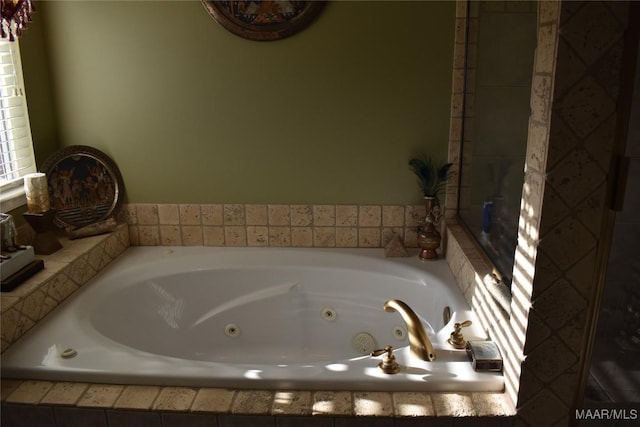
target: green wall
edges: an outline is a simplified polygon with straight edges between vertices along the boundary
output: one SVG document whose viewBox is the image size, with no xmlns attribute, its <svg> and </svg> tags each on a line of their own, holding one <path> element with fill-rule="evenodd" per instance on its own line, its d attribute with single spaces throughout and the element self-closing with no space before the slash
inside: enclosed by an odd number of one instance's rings
<svg viewBox="0 0 640 427">
<path fill-rule="evenodd" d="M 117 162 L 124 178 L 129 202 L 188 203 L 318 203 L 399 204 L 419 202 L 421 194 L 406 164 L 410 156 L 423 149 L 445 159 L 448 136 L 455 2 L 363 2 L 331 1 L 311 27 L 290 38 L 273 42 L 252 42 L 229 33 L 210 17 L 199 1 L 58 1 L 41 3 L 34 18 L 43 22 L 56 126 L 40 132 L 57 137 L 59 146 L 85 144 L 101 149 Z"/>
</svg>

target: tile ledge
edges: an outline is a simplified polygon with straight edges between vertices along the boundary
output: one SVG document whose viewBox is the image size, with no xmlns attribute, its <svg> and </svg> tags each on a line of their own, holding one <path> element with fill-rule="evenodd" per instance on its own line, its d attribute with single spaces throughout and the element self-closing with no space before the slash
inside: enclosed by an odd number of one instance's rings
<svg viewBox="0 0 640 427">
<path fill-rule="evenodd" d="M 432 419 L 445 417 L 466 418 L 486 418 L 499 419 L 515 416 L 516 412 L 503 392 L 383 392 L 393 400 L 409 393 L 422 397 L 431 411 L 427 414 L 406 414 L 394 404 L 392 408 L 388 408 L 381 413 L 358 413 L 353 404 L 358 394 L 366 393 L 369 400 L 376 396 L 374 392 L 347 391 L 351 397 L 350 409 L 340 408 L 345 403 L 341 398 L 345 391 L 334 392 L 322 390 L 255 390 L 237 389 L 147 386 L 127 385 L 97 384 L 77 383 L 85 388 L 93 386 L 98 387 L 117 388 L 128 393 L 128 399 L 136 400 L 138 393 L 144 400 L 144 393 L 148 393 L 148 389 L 153 389 L 156 399 L 163 389 L 170 389 L 179 394 L 182 391 L 188 391 L 192 397 L 189 404 L 170 409 L 174 413 L 187 413 L 239 415 L 316 417 L 344 417 L 371 418 L 388 417 L 404 419 L 408 418 Z M 32 398 L 27 401 L 19 389 L 24 384 L 33 388 L 45 383 L 51 389 L 62 382 L 6 379 L 8 386 L 2 397 L 2 404 L 19 404 L 104 409 L 113 408 L 116 401 L 122 393 L 112 396 L 113 402 L 103 401 L 98 395 L 94 396 L 97 403 L 77 401 L 71 405 L 64 395 L 57 401 L 45 393 L 35 403 Z M 232 404 L 232 400 L 236 400 L 236 394 L 243 391 L 269 393 L 271 405 L 264 413 L 257 414 L 251 409 Z M 290 412 L 276 403 L 273 398 L 279 392 L 288 393 L 310 393 L 309 410 L 304 412 L 295 407 Z M 451 399 L 458 401 L 461 395 L 471 406 L 461 414 L 446 412 L 431 407 L 434 397 L 439 401 L 446 402 Z M 201 392 L 231 395 L 223 401 L 204 409 L 196 397 Z M 314 393 L 323 393 L 323 401 L 331 407 L 336 407 L 336 411 L 312 411 Z M 143 407 L 119 408 L 129 410 L 145 410 L 151 412 L 167 412 L 155 406 L 151 408 Z M 326 400 L 327 393 L 337 395 L 335 400 Z M 67 385 L 75 383 L 63 382 Z"/>
<path fill-rule="evenodd" d="M 15 305 L 42 285 L 65 268 L 80 258 L 105 241 L 112 235 L 127 227 L 127 226 L 121 223 L 114 232 L 72 240 L 62 235 L 57 237 L 63 248 L 50 255 L 36 255 L 36 259 L 40 259 L 44 261 L 44 269 L 34 275 L 11 291 L 2 293 L 0 296 L 2 303 L 0 314 L 4 312 Z"/>
<path fill-rule="evenodd" d="M 115 230 L 109 233 L 72 240 L 62 235 L 57 237 L 63 248 L 50 255 L 37 255 L 36 259 L 44 260 L 44 269 L 22 283 L 12 291 L 0 293 L 0 314 L 2 318 L 2 352 L 6 351 L 15 341 L 44 318 L 52 310 L 70 296 L 127 249 L 130 245 L 127 224 L 119 224 Z M 61 274 L 70 285 L 54 296 L 46 291 L 46 287 Z M 27 304 L 29 298 L 43 289 L 48 302 L 39 305 Z M 97 249 L 101 256 L 98 260 L 90 257 Z M 79 271 L 73 267 L 79 263 L 87 265 Z M 20 323 L 29 326 L 17 328 Z M 25 314 L 24 309 L 31 310 Z"/>
</svg>

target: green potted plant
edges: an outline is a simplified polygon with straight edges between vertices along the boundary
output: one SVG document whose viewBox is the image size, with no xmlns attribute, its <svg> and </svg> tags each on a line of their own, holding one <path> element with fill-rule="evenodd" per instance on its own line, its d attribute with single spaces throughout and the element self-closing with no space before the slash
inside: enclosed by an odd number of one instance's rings
<svg viewBox="0 0 640 427">
<path fill-rule="evenodd" d="M 440 209 L 438 196 L 445 187 L 447 182 L 454 173 L 451 171 L 452 163 L 436 164 L 430 156 L 424 154 L 421 156 L 410 159 L 409 166 L 416 176 L 424 197 L 426 210 L 425 225 L 421 227 L 418 233 L 418 243 L 421 249 L 419 256 L 421 260 L 437 259 L 438 256 L 436 250 L 440 246 L 441 240 L 440 233 L 436 230 L 436 225 L 440 217 Z"/>
</svg>

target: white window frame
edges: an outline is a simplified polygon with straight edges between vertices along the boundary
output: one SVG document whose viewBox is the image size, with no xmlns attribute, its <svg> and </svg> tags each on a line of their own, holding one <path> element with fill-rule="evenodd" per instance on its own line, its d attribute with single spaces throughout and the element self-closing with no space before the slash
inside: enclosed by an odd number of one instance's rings
<svg viewBox="0 0 640 427">
<path fill-rule="evenodd" d="M 24 119 L 24 128 L 20 140 L 23 159 L 28 166 L 16 170 L 13 166 L 16 177 L 9 179 L 0 179 L 0 212 L 7 212 L 22 206 L 26 204 L 23 182 L 23 176 L 30 173 L 37 172 L 26 99 L 19 46 L 17 40 L 12 42 L 5 40 L 0 40 L 0 54 L 9 60 L 0 61 L 0 143 L 3 149 L 0 155 L 0 162 L 4 160 L 15 147 L 12 133 L 8 128 L 8 123 L 5 119 L 8 108 L 8 101 L 12 103 L 12 109 L 19 112 Z"/>
</svg>

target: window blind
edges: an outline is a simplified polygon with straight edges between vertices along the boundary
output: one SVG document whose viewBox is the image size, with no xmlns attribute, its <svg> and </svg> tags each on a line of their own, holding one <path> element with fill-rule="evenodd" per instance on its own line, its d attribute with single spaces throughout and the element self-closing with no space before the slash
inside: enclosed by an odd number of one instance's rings
<svg viewBox="0 0 640 427">
<path fill-rule="evenodd" d="M 0 44 L 0 189 L 4 190 L 11 187 L 22 185 L 22 176 L 36 171 L 35 161 L 26 100 L 21 66 L 19 46 L 17 41 L 11 42 L 2 40 Z"/>
</svg>

